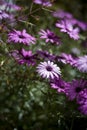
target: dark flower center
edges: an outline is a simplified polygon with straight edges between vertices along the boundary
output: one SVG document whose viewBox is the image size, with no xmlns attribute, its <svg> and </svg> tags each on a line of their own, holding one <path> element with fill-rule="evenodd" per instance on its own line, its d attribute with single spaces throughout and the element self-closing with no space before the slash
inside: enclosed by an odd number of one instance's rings
<svg viewBox="0 0 87 130">
<path fill-rule="evenodd" d="M 82 90 L 80 87 L 77 87 L 76 90 L 77 94 L 78 93 Z"/>
<path fill-rule="evenodd" d="M 43 55 L 46 57 L 49 57 L 49 54 L 44 53 Z"/>
<path fill-rule="evenodd" d="M 24 57 L 24 59 L 29 60 L 30 58 L 31 57 L 28 56 Z"/>
<path fill-rule="evenodd" d="M 26 38 L 22 35 L 19 35 L 19 38 L 24 39 L 22 38 Z"/>
<path fill-rule="evenodd" d="M 51 39 L 53 39 L 53 34 L 48 34 L 48 38 Z"/>
<path fill-rule="evenodd" d="M 28 60 L 30 60 L 31 57 L 28 55 L 25 56 L 22 54 L 23 59 Z"/>
<path fill-rule="evenodd" d="M 47 71 L 52 71 L 52 67 L 50 66 L 48 66 L 46 67 Z"/>
<path fill-rule="evenodd" d="M 27 56 L 23 56 L 25 60 L 33 60 L 33 57 L 32 56 L 26 55 Z"/>
</svg>

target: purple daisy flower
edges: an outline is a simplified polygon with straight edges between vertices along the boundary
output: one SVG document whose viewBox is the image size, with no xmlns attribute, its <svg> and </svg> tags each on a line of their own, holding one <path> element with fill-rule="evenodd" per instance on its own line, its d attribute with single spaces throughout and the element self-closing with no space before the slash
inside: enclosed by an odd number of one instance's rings
<svg viewBox="0 0 87 130">
<path fill-rule="evenodd" d="M 68 95 L 69 100 L 74 100 L 82 90 L 86 87 L 87 83 L 87 81 L 82 79 L 80 80 L 73 80 L 70 84 L 66 89 L 66 92 Z"/>
<path fill-rule="evenodd" d="M 83 31 L 87 30 L 87 23 L 86 23 L 82 21 L 76 20 L 76 23 L 75 24 L 83 30 L 85 30 Z"/>
<path fill-rule="evenodd" d="M 51 4 L 50 0 L 33 0 L 33 2 L 37 4 L 41 4 L 41 5 L 49 7 L 53 5 Z"/>
<path fill-rule="evenodd" d="M 87 23 L 84 22 L 76 19 L 74 18 L 70 18 L 72 19 L 69 19 L 72 24 L 79 27 L 81 29 L 85 31 L 86 29 L 87 31 Z"/>
<path fill-rule="evenodd" d="M 77 26 L 81 28 L 79 29 L 86 30 L 87 30 L 87 23 L 84 22 L 79 20 L 75 19 L 71 13 L 66 12 L 61 9 L 58 10 L 52 13 L 53 16 L 58 18 L 65 19 L 69 20 L 72 24 Z"/>
<path fill-rule="evenodd" d="M 39 37 L 42 39 L 46 39 L 46 43 L 49 42 L 50 42 L 57 45 L 61 44 L 60 40 L 61 39 L 52 32 L 48 29 L 46 31 L 42 30 L 38 33 L 42 36 Z"/>
<path fill-rule="evenodd" d="M 32 55 L 32 51 L 27 51 L 24 49 L 23 49 L 19 51 L 17 50 L 10 52 L 10 55 L 14 57 L 16 61 L 20 64 L 27 64 L 28 66 L 31 65 L 35 65 L 35 61 L 36 57 L 33 53 Z"/>
<path fill-rule="evenodd" d="M 56 57 L 56 56 L 51 54 L 47 51 L 38 50 L 36 53 L 38 55 L 39 59 L 43 59 L 49 61 L 47 60 L 54 61 Z"/>
<path fill-rule="evenodd" d="M 81 105 L 83 105 L 86 101 L 87 103 L 87 88 L 86 88 L 82 90 L 78 95 L 76 99 L 77 103 Z M 87 82 L 86 85 L 87 87 Z"/>
<path fill-rule="evenodd" d="M 10 17 L 10 15 L 4 11 L 0 10 L 0 20 L 5 19 L 11 18 Z"/>
<path fill-rule="evenodd" d="M 79 106 L 78 111 L 79 109 L 81 113 L 85 115 L 87 115 L 87 100 L 84 104 Z"/>
<path fill-rule="evenodd" d="M 75 67 L 76 67 L 82 72 L 87 72 L 87 55 L 83 56 L 82 56 L 77 59 L 75 63 Z"/>
<path fill-rule="evenodd" d="M 21 64 L 27 63 L 25 64 L 29 65 L 35 65 L 35 55 L 32 54 L 32 51 L 27 51 L 24 49 L 23 48 L 20 52 L 20 54 L 22 57 L 18 62 Z"/>
<path fill-rule="evenodd" d="M 52 13 L 54 17 L 60 18 L 64 19 L 62 18 L 68 18 L 69 19 L 73 18 L 72 14 L 69 13 L 64 11 L 61 9 L 58 10 Z"/>
<path fill-rule="evenodd" d="M 30 43 L 35 44 L 36 39 L 32 36 L 30 34 L 26 33 L 26 30 L 25 29 L 21 31 L 14 30 L 8 34 L 8 42 L 21 43 L 26 44 L 24 45 L 29 45 L 32 44 Z"/>
<path fill-rule="evenodd" d="M 77 98 L 77 102 L 79 105 L 78 109 L 79 109 L 82 114 L 87 115 L 87 88 L 86 88 L 78 94 Z M 86 84 L 86 86 L 87 86 L 87 85 Z"/>
<path fill-rule="evenodd" d="M 70 84 L 64 81 L 60 78 L 54 78 L 53 81 L 52 79 L 50 83 L 51 87 L 51 88 L 55 89 L 60 93 L 61 92 L 66 94 L 65 88 Z"/>
<path fill-rule="evenodd" d="M 79 38 L 79 28 L 75 27 L 77 28 L 74 28 L 72 23 L 71 20 L 69 20 L 63 19 L 65 20 L 61 20 L 61 21 L 56 23 L 56 27 L 60 28 L 61 33 L 62 32 L 66 32 L 70 37 L 71 38 L 75 39 L 73 40 L 78 40 Z"/>
<path fill-rule="evenodd" d="M 49 78 L 54 79 L 56 76 L 58 79 L 61 74 L 60 68 L 55 64 L 53 62 L 49 61 L 47 62 L 41 62 L 37 67 L 37 71 L 39 74 L 40 75 L 44 78 L 48 78 L 49 80 Z"/>
<path fill-rule="evenodd" d="M 59 56 L 58 56 L 57 60 L 63 62 L 61 63 L 67 64 L 74 65 L 77 58 L 75 58 L 70 54 L 63 53 Z"/>
</svg>

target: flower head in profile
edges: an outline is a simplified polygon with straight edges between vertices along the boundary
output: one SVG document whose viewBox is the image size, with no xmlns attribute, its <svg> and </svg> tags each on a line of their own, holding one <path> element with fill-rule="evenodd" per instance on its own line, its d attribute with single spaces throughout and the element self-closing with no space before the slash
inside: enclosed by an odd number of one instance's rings
<svg viewBox="0 0 87 130">
<path fill-rule="evenodd" d="M 69 100 L 74 100 L 78 95 L 87 85 L 87 81 L 82 79 L 80 80 L 73 80 L 70 84 L 66 89 L 66 92 L 68 95 Z"/>
<path fill-rule="evenodd" d="M 62 9 L 58 9 L 60 10 L 55 11 L 52 13 L 54 17 L 60 18 L 64 19 L 62 18 L 68 18 L 69 19 L 73 18 L 72 14 L 69 13 L 62 10 Z"/>
<path fill-rule="evenodd" d="M 78 40 L 79 38 L 79 28 L 78 27 L 74 28 L 74 26 L 72 22 L 70 21 L 72 20 L 63 19 L 65 20 L 61 20 L 61 21 L 56 23 L 56 27 L 60 28 L 60 31 L 63 32 L 67 33 L 70 37 L 71 38 L 75 39 L 73 40 Z"/>
<path fill-rule="evenodd" d="M 70 84 L 66 82 L 60 78 L 56 78 L 56 76 L 54 79 L 50 81 L 51 88 L 56 89 L 60 94 L 61 92 L 66 94 L 65 88 Z"/>
<path fill-rule="evenodd" d="M 10 17 L 10 15 L 4 11 L 2 10 L 0 10 L 0 20 L 5 19 L 11 18 Z"/>
<path fill-rule="evenodd" d="M 33 0 L 34 3 L 38 4 L 49 7 L 53 5 L 51 3 L 50 0 Z"/>
<path fill-rule="evenodd" d="M 62 53 L 59 57 L 58 55 L 58 59 L 57 57 L 58 61 L 60 61 L 65 64 L 75 65 L 73 64 L 75 63 L 77 58 L 75 58 L 70 54 Z"/>
<path fill-rule="evenodd" d="M 81 113 L 87 116 L 87 100 L 84 104 L 79 106 L 78 109 Z"/>
<path fill-rule="evenodd" d="M 61 44 L 60 39 L 57 35 L 53 34 L 55 33 L 53 32 L 48 29 L 46 31 L 42 30 L 38 33 L 42 36 L 39 37 L 42 39 L 46 39 L 46 43 L 49 42 L 53 43 L 51 44 L 56 44 L 57 45 Z"/>
<path fill-rule="evenodd" d="M 14 30 L 8 34 L 8 42 L 21 43 L 25 44 L 26 45 L 35 44 L 36 39 L 34 37 L 27 33 L 25 29 L 21 31 L 15 30 Z"/>
<path fill-rule="evenodd" d="M 31 50 L 25 51 L 27 50 L 23 49 L 19 51 L 17 50 L 16 50 L 10 53 L 10 56 L 13 56 L 16 61 L 20 64 L 27 64 L 28 66 L 33 65 L 35 65 L 35 61 L 36 57 L 34 54 L 33 55 Z"/>
<path fill-rule="evenodd" d="M 80 105 L 86 104 L 84 103 L 87 102 L 87 88 L 85 88 L 78 94 L 78 95 L 76 99 L 77 103 Z M 87 87 L 87 83 L 86 86 Z"/>
<path fill-rule="evenodd" d="M 77 98 L 77 102 L 79 105 L 78 109 L 79 109 L 82 114 L 87 115 L 87 88 L 86 88 L 78 94 Z"/>
<path fill-rule="evenodd" d="M 56 56 L 52 54 L 51 55 L 48 51 L 38 50 L 37 50 L 36 54 L 37 54 L 39 59 L 43 59 L 49 61 L 47 60 L 54 61 L 56 57 Z"/>
<path fill-rule="evenodd" d="M 25 64 L 29 65 L 35 65 L 35 55 L 31 53 L 33 52 L 30 50 L 27 51 L 24 49 L 23 48 L 20 52 L 21 57 L 19 61 L 17 61 L 21 64 L 27 63 Z"/>
<path fill-rule="evenodd" d="M 81 56 L 76 60 L 75 65 L 81 72 L 87 72 L 87 55 L 83 56 Z"/>
<path fill-rule="evenodd" d="M 49 78 L 47 79 L 51 78 L 49 79 L 54 79 L 56 76 L 58 79 L 61 74 L 60 68 L 55 64 L 52 62 L 48 61 L 46 62 L 41 62 L 37 67 L 37 71 L 41 77 L 42 76 L 44 78 Z"/>
<path fill-rule="evenodd" d="M 76 24 L 79 28 L 80 26 L 80 29 L 84 30 L 83 31 L 87 30 L 87 23 L 84 22 L 79 20 L 76 20 Z"/>
</svg>

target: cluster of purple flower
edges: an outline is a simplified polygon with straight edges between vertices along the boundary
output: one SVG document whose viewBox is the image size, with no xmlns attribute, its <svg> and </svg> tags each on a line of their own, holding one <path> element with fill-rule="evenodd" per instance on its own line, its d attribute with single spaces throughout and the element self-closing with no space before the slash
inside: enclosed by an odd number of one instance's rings
<svg viewBox="0 0 87 130">
<path fill-rule="evenodd" d="M 67 12 L 62 11 L 64 10 L 58 10 L 54 12 L 51 14 L 55 17 L 59 18 L 61 20 L 58 20 L 57 24 L 56 22 L 56 27 L 60 28 L 60 31 L 63 32 L 67 33 L 70 37 L 70 38 L 74 38 L 72 39 L 77 40 L 81 37 L 79 35 L 80 29 L 85 30 L 87 30 L 87 23 L 80 21 L 76 19 L 72 16 L 73 15 Z"/>
<path fill-rule="evenodd" d="M 0 0 L 1 4 L 0 2 L 0 26 L 2 26 L 3 25 L 4 27 L 6 31 L 8 31 L 7 27 L 7 23 L 9 26 L 9 23 L 12 28 L 16 23 L 16 16 L 15 18 L 16 14 L 17 13 L 13 13 L 16 11 L 20 11 L 21 9 L 22 8 L 14 4 L 13 5 L 11 1 L 9 1 L 7 2 L 3 0 Z M 3 23 L 3 19 L 4 21 L 4 25 Z"/>
<path fill-rule="evenodd" d="M 59 55 L 50 54 L 48 51 L 41 50 L 37 50 L 35 54 L 30 50 L 26 50 L 23 48 L 20 50 L 14 50 L 10 52 L 10 56 L 13 56 L 16 61 L 20 64 L 27 64 L 28 66 L 32 65 L 32 66 L 37 64 L 37 61 L 40 61 L 36 68 L 36 70 L 41 77 L 48 79 L 49 83 L 50 81 L 50 86 L 58 91 L 58 93 L 64 93 L 68 98 L 71 101 L 76 99 L 77 104 L 79 105 L 79 109 L 82 113 L 87 115 L 87 81 L 83 79 L 76 80 L 76 79 L 71 82 L 67 82 L 62 79 L 62 71 L 61 73 L 62 68 L 57 64 L 60 63 L 60 62 L 64 64 L 70 64 L 71 66 L 76 68 L 82 72 L 87 72 L 87 55 L 78 57 L 74 57 L 70 54 L 62 53 Z M 56 23 L 56 27 L 60 28 L 60 31 L 63 32 L 67 33 L 69 36 L 75 40 L 77 40 L 81 37 L 79 35 L 80 29 L 85 30 L 87 29 L 87 24 L 81 21 L 79 21 L 74 18 L 73 18 L 72 14 L 63 11 L 63 10 L 59 10 L 55 12 L 53 12 L 53 16 L 59 18 L 60 20 Z M 33 44 L 36 44 L 37 40 L 35 37 L 30 34 L 24 29 L 22 30 L 23 31 L 14 29 L 11 31 L 9 31 L 8 37 L 8 41 L 9 45 L 11 43 L 26 45 L 29 46 Z M 61 43 L 61 38 L 58 36 L 52 31 L 48 29 L 44 30 L 45 29 L 41 29 L 38 34 L 40 35 L 39 38 L 40 39 L 45 39 L 45 42 L 48 43 L 48 42 L 52 44 L 52 45 L 56 45 L 59 46 L 62 42 Z M 43 6 L 52 6 L 52 3 L 49 1 L 51 0 L 33 0 L 33 2 L 37 4 L 41 4 Z M 4 19 L 11 18 L 11 15 L 3 10 L 0 10 L 0 20 Z M 21 8 L 15 5 L 9 4 L 6 5 L 9 9 L 10 7 L 16 10 L 20 10 Z"/>
<path fill-rule="evenodd" d="M 67 33 L 70 37 L 71 38 L 75 39 L 73 40 L 78 40 L 80 38 L 79 35 L 79 28 L 77 26 L 75 29 L 71 21 L 72 20 L 63 19 L 65 20 L 61 20 L 61 21 L 56 23 L 56 27 L 60 28 L 61 30 L 59 31 Z"/>
<path fill-rule="evenodd" d="M 41 60 L 41 58 L 45 60 L 46 61 L 40 62 L 36 69 L 39 75 L 50 80 L 51 89 L 52 88 L 57 89 L 58 92 L 61 92 L 65 94 L 69 99 L 69 100 L 73 100 L 76 99 L 78 104 L 80 104 L 79 110 L 83 111 L 82 112 L 82 113 L 87 114 L 86 110 L 87 106 L 86 104 L 87 100 L 86 102 L 85 100 L 83 104 L 79 103 L 79 99 L 82 97 L 80 96 L 82 92 L 86 93 L 86 88 L 85 88 L 87 85 L 87 81 L 80 79 L 82 80 L 74 80 L 71 82 L 65 82 L 61 77 L 61 71 L 60 67 L 56 64 L 53 62 L 60 62 L 64 64 L 70 64 L 72 66 L 76 67 L 83 72 L 87 72 L 87 56 L 79 57 L 80 58 L 74 57 L 72 55 L 64 53 L 60 53 L 62 54 L 58 56 L 48 53 L 48 51 L 45 51 L 37 50 L 36 54 L 32 54 L 32 52 L 31 50 L 27 51 L 24 49 L 20 50 L 15 50 L 10 53 L 15 59 L 19 64 L 27 64 L 28 66 L 37 64 L 36 63 L 36 60 Z M 10 42 L 19 43 L 23 43 L 25 45 L 35 44 L 36 40 L 34 37 L 27 33 L 26 34 L 26 30 L 21 31 L 13 30 L 13 32 L 10 32 L 8 35 L 8 41 Z M 48 29 L 46 33 L 44 30 L 40 30 L 42 31 L 38 34 L 43 35 L 39 38 L 46 39 L 46 42 L 49 42 L 47 41 L 54 43 L 58 42 L 58 38 L 55 42 L 55 34 L 51 35 L 52 33 Z M 80 100 L 84 100 L 84 96 L 83 98 Z M 50 34 L 50 38 L 49 36 Z M 60 43 L 56 43 L 58 44 Z"/>
<path fill-rule="evenodd" d="M 12 9 L 16 10 L 16 11 L 21 9 L 21 7 L 15 4 L 14 4 L 10 1 L 0 0 L 0 9 L 4 8 L 2 9 L 7 10 L 9 9 L 10 11 L 11 9 L 14 10 Z"/>
<path fill-rule="evenodd" d="M 66 82 L 60 78 L 54 78 L 53 81 L 52 79 L 50 83 L 51 87 L 51 88 L 56 89 L 58 93 L 63 93 L 69 98 L 67 99 L 71 101 L 75 100 L 76 100 L 76 101 L 79 106 L 78 105 L 78 110 L 82 111 L 80 112 L 82 113 L 86 115 L 87 115 L 87 80 L 80 79 L 78 80 L 74 80 L 71 82 Z"/>
</svg>

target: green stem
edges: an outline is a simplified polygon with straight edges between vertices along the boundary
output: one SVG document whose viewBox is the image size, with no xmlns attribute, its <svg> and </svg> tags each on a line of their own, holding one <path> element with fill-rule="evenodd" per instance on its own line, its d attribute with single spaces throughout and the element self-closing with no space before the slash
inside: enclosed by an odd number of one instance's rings
<svg viewBox="0 0 87 130">
<path fill-rule="evenodd" d="M 74 117 L 72 117 L 72 120 L 70 130 L 72 130 L 74 122 Z"/>
</svg>

